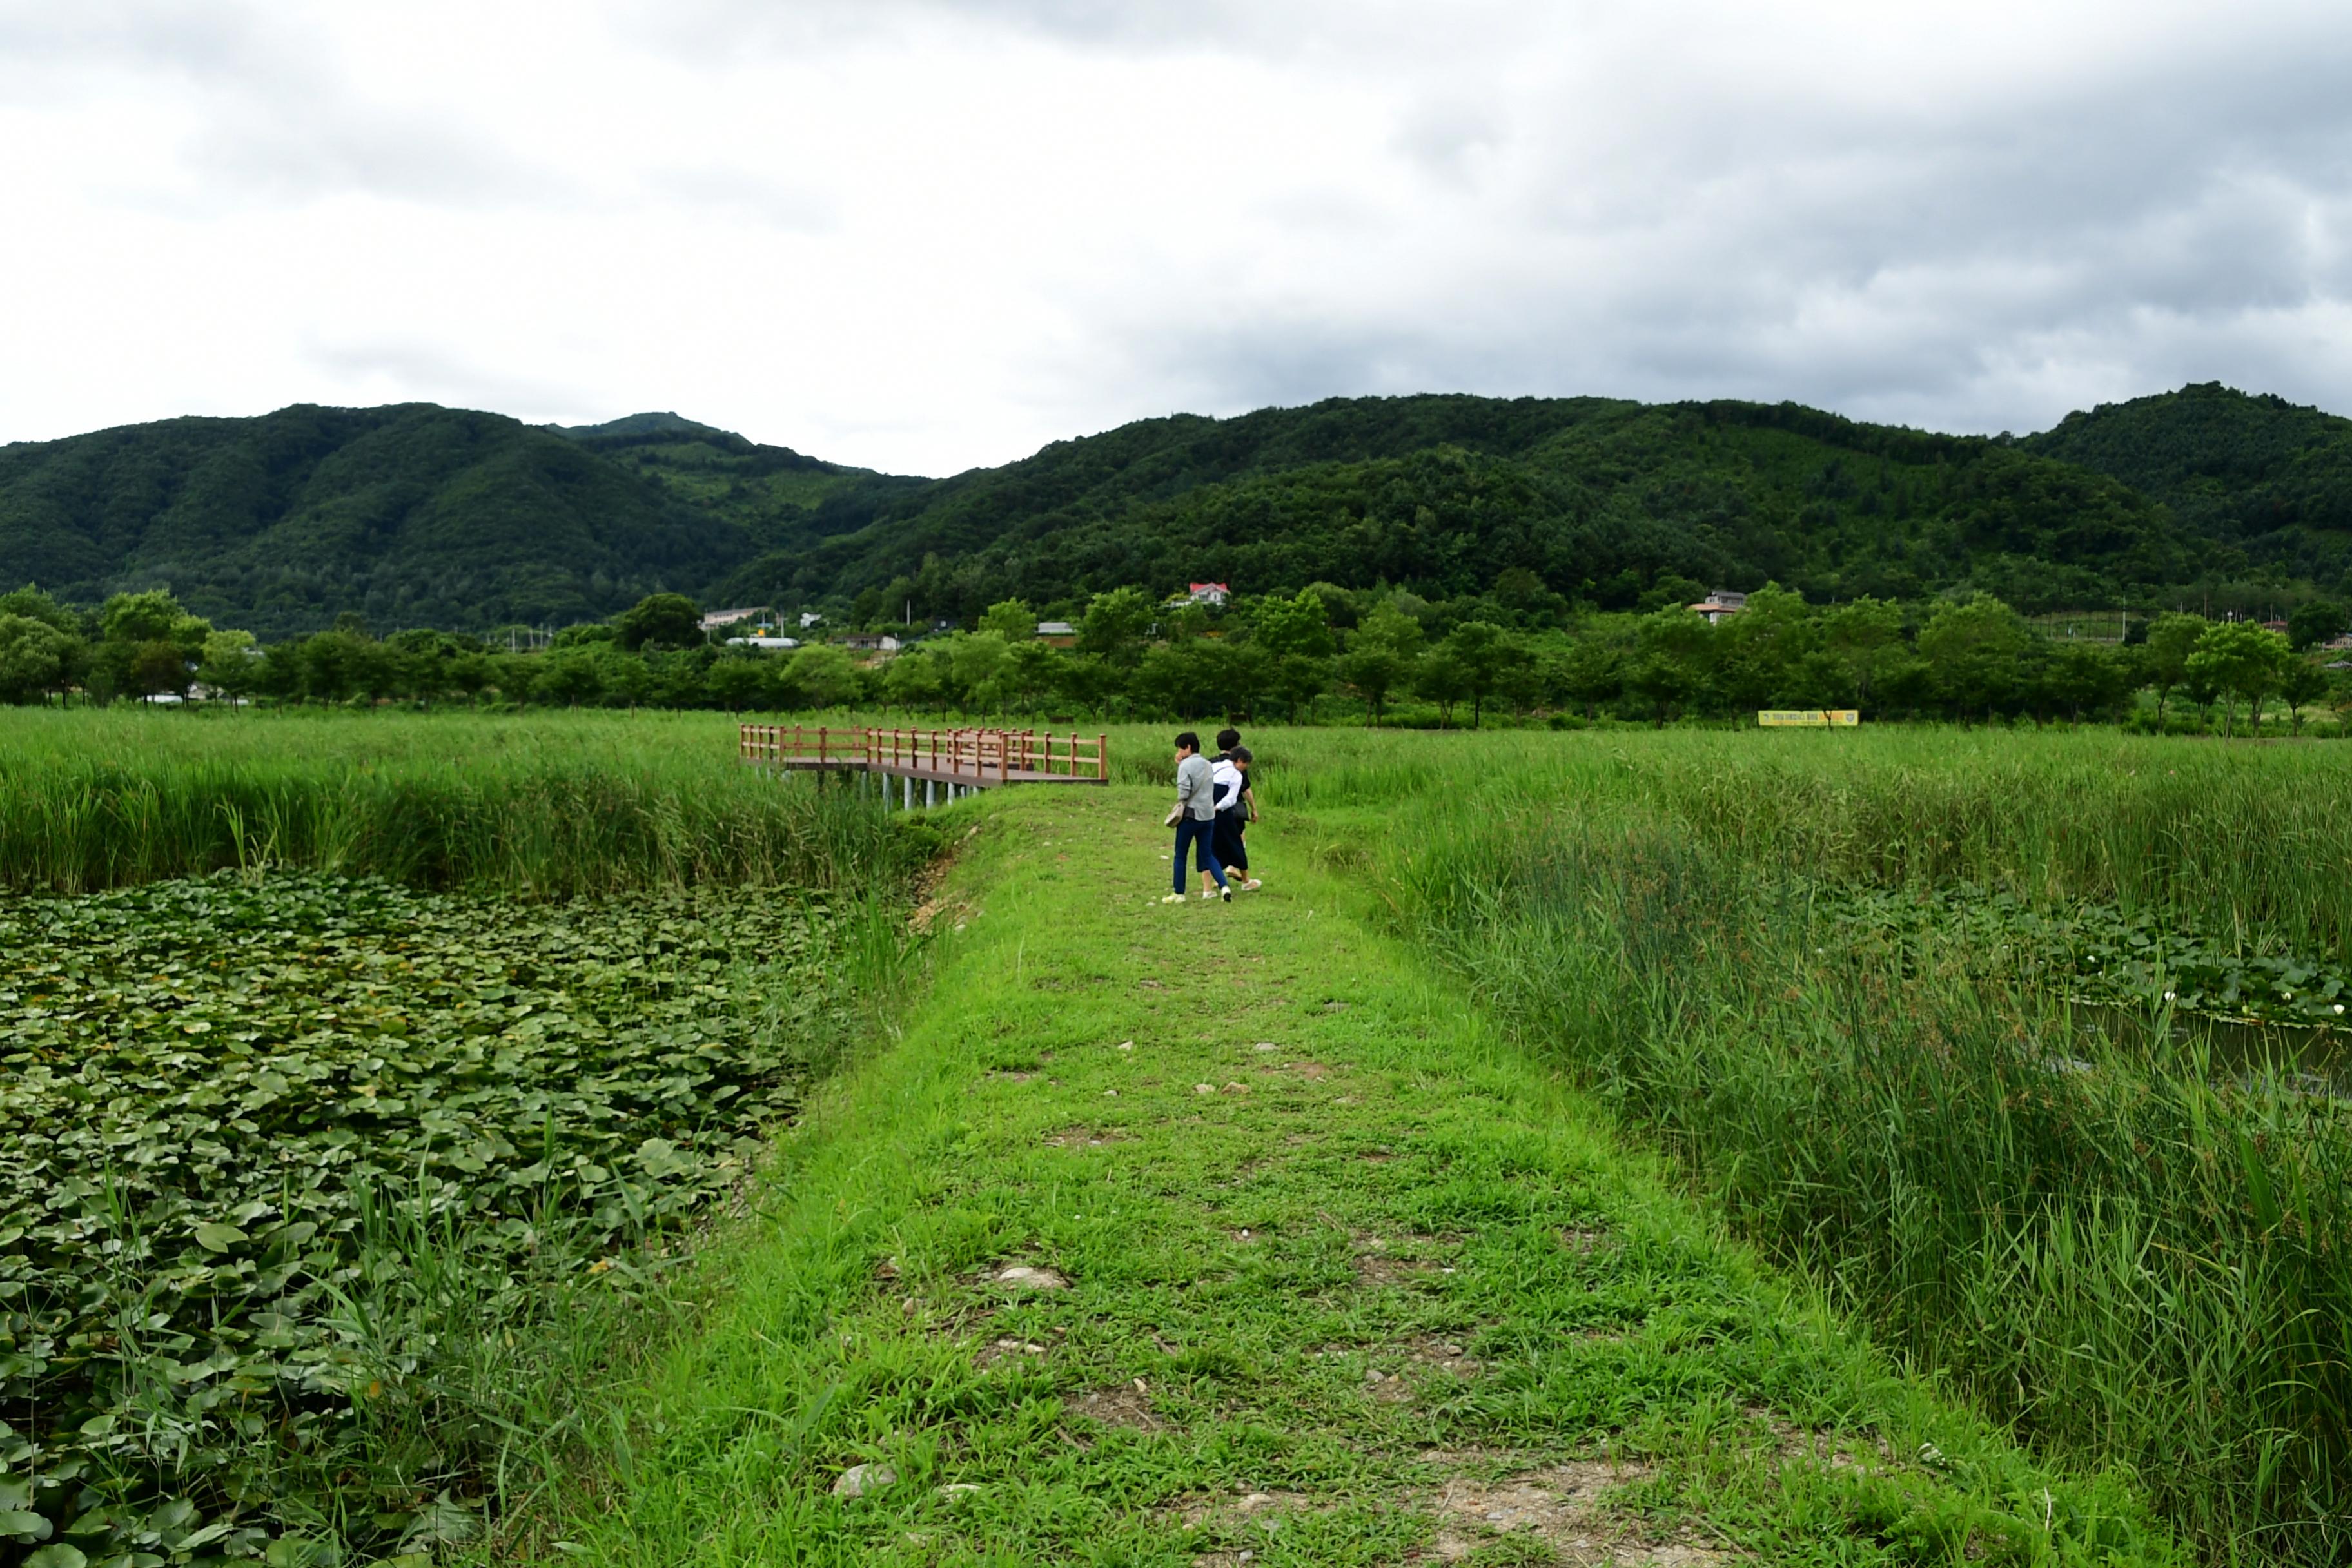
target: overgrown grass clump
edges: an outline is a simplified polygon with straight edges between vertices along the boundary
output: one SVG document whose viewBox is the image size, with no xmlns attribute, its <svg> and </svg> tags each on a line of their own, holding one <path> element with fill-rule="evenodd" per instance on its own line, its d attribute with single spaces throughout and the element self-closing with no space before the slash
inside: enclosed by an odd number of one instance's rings
<svg viewBox="0 0 2352 1568">
<path fill-rule="evenodd" d="M 936 847 L 895 826 L 840 786 L 763 775 L 736 763 L 732 729 L 706 715 L 548 715 L 525 719 L 446 715 L 209 715 L 0 711 L 0 888 L 82 892 L 234 868 L 296 867 L 433 888 L 469 888 L 541 899 L 714 885 L 860 888 L 903 874 Z"/>
<path fill-rule="evenodd" d="M 765 1137 L 857 1026 L 857 1003 L 893 949 L 863 911 L 802 898 L 674 895 L 559 906 L 405 890 L 380 881 L 225 875 L 83 899 L 0 899 L 0 1538 L 102 1563 L 255 1556 L 292 1563 L 431 1552 L 472 1540 L 583 1441 L 583 1393 L 627 1361 L 667 1298 L 665 1248 L 749 1175 Z"/>
<path fill-rule="evenodd" d="M 1352 812 L 1321 826 L 1331 858 L 1377 867 L 1398 916 L 1440 948 L 1531 1038 L 1549 1043 L 1637 1124 L 1657 1131 L 1738 1225 L 1829 1282 L 1842 1301 L 2042 1445 L 2135 1468 L 2171 1515 L 2219 1558 L 2334 1563 L 2352 1543 L 2352 1108 L 2281 1062 L 2219 1061 L 2195 1018 L 2121 1032 L 2084 1027 L 2068 994 L 2085 986 L 2084 960 L 2055 932 L 2154 931 L 2221 973 L 2235 952 L 2263 982 L 2318 969 L 2276 957 L 2299 942 L 2335 947 L 2346 915 L 2326 900 L 2348 833 L 2309 793 L 2334 781 L 2333 761 L 2263 752 L 2246 764 L 2196 746 L 1947 736 L 1829 754 L 1698 736 L 1557 753 L 1543 765 L 1473 771 L 1381 822 L 1370 844 Z M 1982 893 L 1947 897 L 1963 876 L 2016 892 L 2008 936 L 1988 939 Z M 2095 922 L 2055 919 L 2067 901 L 2108 911 Z M 1910 889 L 1901 900 L 1854 896 L 1870 888 Z"/>
</svg>

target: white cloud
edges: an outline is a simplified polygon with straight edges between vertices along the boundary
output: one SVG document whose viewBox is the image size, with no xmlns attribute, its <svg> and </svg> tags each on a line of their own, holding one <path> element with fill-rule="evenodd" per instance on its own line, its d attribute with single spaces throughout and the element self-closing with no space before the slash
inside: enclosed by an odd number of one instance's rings
<svg viewBox="0 0 2352 1568">
<path fill-rule="evenodd" d="M 2339 7 L 2290 4 L 1786 5 L 1684 0 L 1635 6 L 1488 0 L 633 0 L 276 4 L 0 0 L 0 173 L 18 241 L 0 250 L 0 440 L 186 412 L 248 413 L 290 402 L 436 398 L 570 422 L 662 406 L 844 461 L 941 473 L 1147 415 L 1412 390 L 1793 399 L 1947 428 L 2038 428 L 2074 406 L 2215 377 L 2352 411 L 2352 24 Z"/>
</svg>

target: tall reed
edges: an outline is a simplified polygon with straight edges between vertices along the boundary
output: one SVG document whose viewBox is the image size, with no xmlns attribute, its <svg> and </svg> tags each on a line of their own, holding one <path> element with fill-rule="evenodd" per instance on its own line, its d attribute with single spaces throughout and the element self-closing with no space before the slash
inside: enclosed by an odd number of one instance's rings
<svg viewBox="0 0 2352 1568">
<path fill-rule="evenodd" d="M 1977 958 L 1943 949 L 1932 932 L 1895 951 L 1853 943 L 1813 901 L 1821 882 L 1790 871 L 1761 836 L 1748 857 L 1687 827 L 1686 804 L 1669 798 L 1655 819 L 1602 822 L 1579 812 L 1423 814 L 1390 868 L 1398 906 L 1530 1037 L 1552 1047 L 1633 1122 L 1654 1129 L 1739 1226 L 1826 1281 L 1843 1303 L 2046 1446 L 2133 1465 L 2171 1514 L 2221 1559 L 2340 1562 L 2352 1540 L 2352 1107 L 2213 1070 L 2194 1039 L 2177 1047 L 2165 1030 L 2135 1047 L 2075 1027 L 2063 1001 L 2023 984 L 1985 985 Z"/>
<path fill-rule="evenodd" d="M 42 726 L 0 753 L 0 888 L 80 892 L 228 868 L 281 866 L 384 877 L 424 888 L 470 887 L 540 899 L 709 884 L 860 888 L 896 877 L 929 848 L 845 789 L 802 778 L 777 779 L 740 766 L 724 731 L 592 726 L 567 736 L 563 719 L 515 721 L 523 744 L 477 719 L 363 715 L 341 724 L 247 719 L 175 721 L 176 716 L 134 716 L 168 744 L 124 743 L 148 738 L 105 714 L 75 716 L 91 722 L 79 734 Z"/>
</svg>

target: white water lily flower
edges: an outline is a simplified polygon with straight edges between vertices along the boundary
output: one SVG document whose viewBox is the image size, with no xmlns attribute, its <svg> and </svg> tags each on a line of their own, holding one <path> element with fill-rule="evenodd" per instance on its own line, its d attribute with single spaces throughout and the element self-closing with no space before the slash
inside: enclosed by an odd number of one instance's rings
<svg viewBox="0 0 2352 1568">
<path fill-rule="evenodd" d="M 2172 991 L 2168 991 L 2163 994 L 2163 998 L 2167 1003 L 2175 1000 L 2176 994 Z"/>
<path fill-rule="evenodd" d="M 2345 1013 L 2346 1008 L 2344 1004 L 2340 1003 L 2334 1005 L 2333 1011 L 2338 1015 Z"/>
</svg>

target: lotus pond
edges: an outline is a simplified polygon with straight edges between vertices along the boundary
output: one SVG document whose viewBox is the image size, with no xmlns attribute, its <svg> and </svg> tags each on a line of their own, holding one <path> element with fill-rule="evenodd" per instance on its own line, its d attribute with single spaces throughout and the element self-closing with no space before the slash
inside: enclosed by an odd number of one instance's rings
<svg viewBox="0 0 2352 1568">
<path fill-rule="evenodd" d="M 278 1565 L 426 1553 L 475 1537 L 529 1447 L 574 1415 L 515 1400 L 562 1398 L 547 1325 L 593 1297 L 642 1290 L 682 1225 L 723 1201 L 856 1024 L 856 942 L 872 935 L 870 910 L 791 894 L 672 894 L 619 902 L 532 904 L 324 877 L 225 875 L 86 897 L 0 899 L 0 1561 L 58 1568 L 262 1556 Z"/>
</svg>

